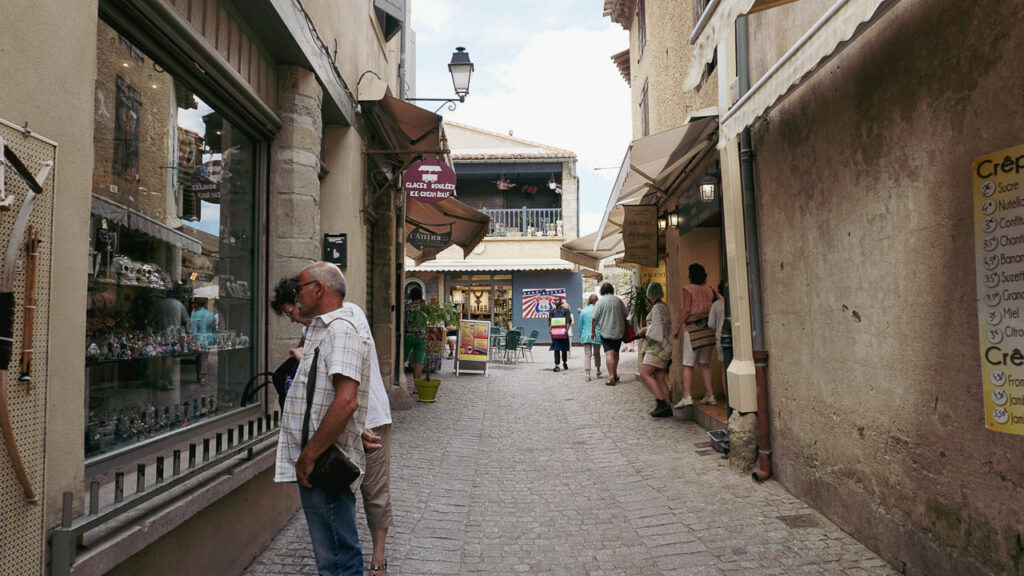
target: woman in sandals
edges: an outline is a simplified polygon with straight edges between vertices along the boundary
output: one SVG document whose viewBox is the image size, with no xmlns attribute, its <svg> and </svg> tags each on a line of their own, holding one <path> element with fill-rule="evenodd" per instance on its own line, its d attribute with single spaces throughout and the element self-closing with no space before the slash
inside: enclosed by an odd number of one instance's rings
<svg viewBox="0 0 1024 576">
<path fill-rule="evenodd" d="M 683 359 L 682 364 L 683 398 L 674 406 L 678 408 L 693 405 L 691 394 L 693 378 L 693 367 L 695 363 L 699 366 L 706 396 L 701 400 L 701 404 L 716 405 L 712 384 L 710 365 L 711 352 L 715 344 L 714 330 L 709 330 L 707 320 L 711 306 L 716 297 L 715 291 L 706 284 L 707 272 L 699 262 L 689 265 L 688 272 L 690 283 L 683 288 L 679 323 L 673 335 L 676 339 L 683 331 Z"/>
<path fill-rule="evenodd" d="M 672 407 L 668 402 L 669 392 L 666 380 L 666 372 L 671 358 L 670 319 L 668 308 L 663 300 L 664 294 L 661 284 L 656 282 L 649 284 L 646 295 L 652 306 L 646 320 L 646 326 L 637 332 L 637 337 L 645 339 L 641 345 L 642 361 L 640 377 L 656 399 L 656 408 L 649 414 L 656 418 L 673 416 Z"/>
</svg>

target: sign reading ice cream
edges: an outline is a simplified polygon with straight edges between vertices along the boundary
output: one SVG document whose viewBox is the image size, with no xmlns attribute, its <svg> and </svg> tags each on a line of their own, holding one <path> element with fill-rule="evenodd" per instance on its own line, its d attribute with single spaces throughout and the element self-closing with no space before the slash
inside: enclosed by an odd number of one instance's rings
<svg viewBox="0 0 1024 576">
<path fill-rule="evenodd" d="M 456 187 L 456 173 L 452 168 L 436 160 L 426 159 L 411 164 L 403 175 L 403 188 L 410 199 L 426 203 L 433 203 L 438 202 L 453 195 Z"/>
<path fill-rule="evenodd" d="M 1024 315 L 1024 145 L 979 157 L 974 164 L 973 195 L 980 351 L 982 370 L 986 427 L 995 431 L 1024 435 Z"/>
</svg>

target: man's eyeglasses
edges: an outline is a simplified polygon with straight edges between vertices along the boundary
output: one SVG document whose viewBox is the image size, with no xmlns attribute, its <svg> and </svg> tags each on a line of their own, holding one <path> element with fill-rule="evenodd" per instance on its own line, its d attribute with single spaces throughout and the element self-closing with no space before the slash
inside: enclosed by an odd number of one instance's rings
<svg viewBox="0 0 1024 576">
<path fill-rule="evenodd" d="M 318 282 L 318 280 L 310 280 L 310 281 L 299 283 L 297 285 L 296 294 L 298 294 L 302 290 L 304 286 Z"/>
</svg>

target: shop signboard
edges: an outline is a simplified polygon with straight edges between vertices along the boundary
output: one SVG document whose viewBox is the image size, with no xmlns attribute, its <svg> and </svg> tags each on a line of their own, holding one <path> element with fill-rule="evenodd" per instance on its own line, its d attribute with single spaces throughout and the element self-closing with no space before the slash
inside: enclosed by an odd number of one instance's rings
<svg viewBox="0 0 1024 576">
<path fill-rule="evenodd" d="M 522 318 L 527 319 L 547 319 L 550 312 L 554 306 L 553 301 L 556 297 L 560 298 L 563 302 L 566 301 L 567 290 L 563 288 L 547 289 L 524 289 L 522 292 Z"/>
<path fill-rule="evenodd" d="M 409 234 L 406 239 L 408 243 L 420 250 L 427 248 L 435 248 L 442 249 L 450 245 L 452 234 L 450 224 L 449 229 L 447 233 L 434 233 L 424 230 L 417 226 Z"/>
<path fill-rule="evenodd" d="M 403 174 L 403 189 L 410 199 L 426 203 L 436 203 L 453 195 L 456 187 L 456 173 L 452 168 L 435 159 L 423 159 L 410 165 Z"/>
<path fill-rule="evenodd" d="M 658 266 L 658 207 L 653 205 L 633 205 L 624 207 L 624 219 L 622 228 L 623 242 L 625 249 L 623 261 L 652 267 Z"/>
<path fill-rule="evenodd" d="M 641 283 L 644 285 L 654 282 L 660 283 L 663 288 L 667 287 L 667 273 L 665 263 L 662 261 L 658 267 L 653 267 L 641 266 L 640 271 Z"/>
<path fill-rule="evenodd" d="M 1024 164 L 1024 144 L 978 158 L 973 165 L 973 192 L 978 316 L 986 427 L 994 431 L 1024 435 L 1024 289 Z"/>
<path fill-rule="evenodd" d="M 459 325 L 458 348 L 455 369 L 457 374 L 461 372 L 481 372 L 486 374 L 491 345 L 490 334 L 491 323 L 487 321 L 461 320 Z"/>
</svg>

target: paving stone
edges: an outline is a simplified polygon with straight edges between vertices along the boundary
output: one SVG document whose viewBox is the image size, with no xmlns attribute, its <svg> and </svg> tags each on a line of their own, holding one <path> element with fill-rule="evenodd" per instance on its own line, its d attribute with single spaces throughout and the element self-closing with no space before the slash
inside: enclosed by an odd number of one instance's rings
<svg viewBox="0 0 1024 576">
<path fill-rule="evenodd" d="M 394 412 L 391 479 L 395 523 L 388 536 L 389 574 L 505 576 L 510 574 L 612 576 L 790 574 L 859 574 L 891 576 L 898 572 L 772 480 L 754 484 L 746 474 L 731 473 L 725 458 L 698 455 L 707 438 L 701 426 L 677 418 L 651 419 L 647 414 L 654 402 L 642 384 L 628 377 L 617 387 L 596 386 L 583 380 L 582 358 L 571 358 L 569 373 L 552 374 L 544 363 L 491 364 L 489 375 L 454 375 L 446 360 L 436 404 L 413 403 L 412 409 Z M 246 576 L 292 576 L 316 573 L 305 517 L 299 512 L 245 572 Z M 778 517 L 811 514 L 816 527 L 789 528 Z M 367 566 L 371 545 L 360 501 L 358 519 Z M 636 357 L 623 355 L 623 375 L 636 369 Z"/>
</svg>

